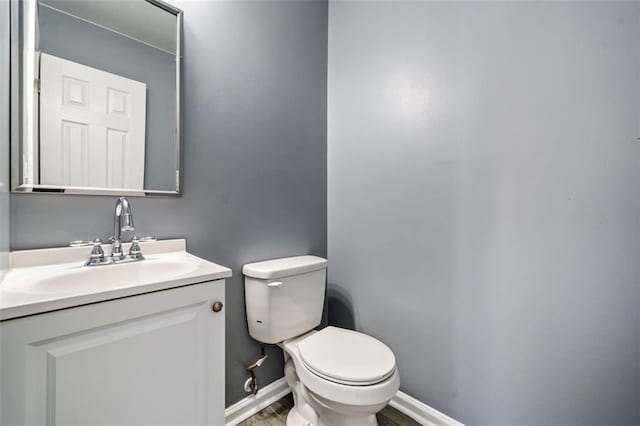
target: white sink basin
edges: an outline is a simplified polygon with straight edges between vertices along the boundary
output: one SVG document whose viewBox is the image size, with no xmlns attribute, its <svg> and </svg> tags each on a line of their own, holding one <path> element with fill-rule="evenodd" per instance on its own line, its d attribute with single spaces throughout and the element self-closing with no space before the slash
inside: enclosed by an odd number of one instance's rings
<svg viewBox="0 0 640 426">
<path fill-rule="evenodd" d="M 137 262 L 88 267 L 84 265 L 91 248 L 68 248 L 37 250 L 12 253 L 12 267 L 0 285 L 0 320 L 85 304 L 207 281 L 231 277 L 231 270 L 187 253 L 185 240 L 169 240 L 144 243 L 142 248 L 145 259 Z"/>
<path fill-rule="evenodd" d="M 59 271 L 50 271 L 51 275 L 45 276 L 41 273 L 35 273 L 32 280 L 26 280 L 20 288 L 21 292 L 45 294 L 60 294 L 74 292 L 82 293 L 100 291 L 111 283 L 119 287 L 127 286 L 133 283 L 140 284 L 171 280 L 193 272 L 198 269 L 198 262 L 187 258 L 178 260 L 153 258 L 131 263 L 118 264 L 91 267 L 81 266 L 74 266 L 67 268 L 63 268 Z"/>
</svg>

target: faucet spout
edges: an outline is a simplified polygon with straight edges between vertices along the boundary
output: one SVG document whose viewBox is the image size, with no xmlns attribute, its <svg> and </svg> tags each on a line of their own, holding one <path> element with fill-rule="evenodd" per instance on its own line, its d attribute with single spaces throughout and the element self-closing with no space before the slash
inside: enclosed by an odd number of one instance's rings
<svg viewBox="0 0 640 426">
<path fill-rule="evenodd" d="M 133 213 L 129 202 L 126 197 L 120 197 L 116 203 L 114 214 L 114 239 L 112 247 L 112 257 L 121 257 L 123 256 L 121 244 L 121 231 L 132 231 L 135 229 L 133 219 Z"/>
</svg>

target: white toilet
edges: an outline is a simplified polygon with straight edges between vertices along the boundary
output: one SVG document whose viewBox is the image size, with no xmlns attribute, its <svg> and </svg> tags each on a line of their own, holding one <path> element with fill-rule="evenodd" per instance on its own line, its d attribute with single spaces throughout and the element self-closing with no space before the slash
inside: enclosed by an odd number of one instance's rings
<svg viewBox="0 0 640 426">
<path fill-rule="evenodd" d="M 260 342 L 279 345 L 285 352 L 285 377 L 292 390 L 295 404 L 287 418 L 287 426 L 354 426 L 377 425 L 375 414 L 385 406 L 398 391 L 400 382 L 393 353 L 385 344 L 374 338 L 357 332 L 335 327 L 327 327 L 319 331 L 312 330 L 320 324 L 324 301 L 327 260 L 313 256 L 298 256 L 244 265 L 246 310 L 250 335 Z"/>
</svg>

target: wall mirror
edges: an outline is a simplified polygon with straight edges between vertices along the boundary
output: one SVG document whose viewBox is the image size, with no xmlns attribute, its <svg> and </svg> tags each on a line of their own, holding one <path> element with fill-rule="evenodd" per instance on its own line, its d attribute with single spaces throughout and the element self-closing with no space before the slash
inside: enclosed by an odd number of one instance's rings
<svg viewBox="0 0 640 426">
<path fill-rule="evenodd" d="M 53 192 L 83 194 L 128 195 L 175 195 L 180 193 L 181 137 L 181 101 L 182 11 L 160 0 L 11 0 L 11 43 L 12 189 L 17 192 Z"/>
</svg>

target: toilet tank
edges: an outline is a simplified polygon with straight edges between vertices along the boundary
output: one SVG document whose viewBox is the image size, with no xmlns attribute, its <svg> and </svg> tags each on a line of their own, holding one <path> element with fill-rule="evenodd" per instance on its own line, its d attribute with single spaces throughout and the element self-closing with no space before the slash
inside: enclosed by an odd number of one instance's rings
<svg viewBox="0 0 640 426">
<path fill-rule="evenodd" d="M 324 303 L 327 259 L 314 256 L 298 256 L 252 263 L 244 265 L 243 270 L 245 277 L 245 301 L 249 332 L 252 337 L 260 342 L 272 344 L 281 342 L 309 331 L 320 324 Z"/>
</svg>

